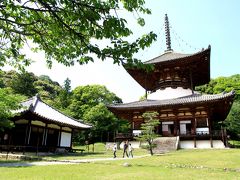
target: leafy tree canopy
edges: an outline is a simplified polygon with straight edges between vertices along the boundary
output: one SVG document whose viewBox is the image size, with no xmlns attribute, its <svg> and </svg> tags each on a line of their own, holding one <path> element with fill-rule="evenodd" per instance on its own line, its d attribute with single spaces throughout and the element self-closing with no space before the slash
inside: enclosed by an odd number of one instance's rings
<svg viewBox="0 0 240 180">
<path fill-rule="evenodd" d="M 219 77 L 215 79 L 211 79 L 211 80 L 208 84 L 201 86 L 196 87 L 196 90 L 204 93 L 211 94 L 216 94 L 221 93 L 225 91 L 226 92 L 230 92 L 231 90 L 235 90 L 236 92 L 236 94 L 235 99 L 239 101 L 240 101 L 240 74 L 236 74 L 228 77 Z"/>
<path fill-rule="evenodd" d="M 224 123 L 226 126 L 226 128 L 231 135 L 235 136 L 240 134 L 240 130 L 239 132 L 240 126 L 240 74 L 236 74 L 228 77 L 219 77 L 215 79 L 211 79 L 211 80 L 208 84 L 201 86 L 200 86 L 195 89 L 204 93 L 211 94 L 216 94 L 224 92 L 228 92 L 232 90 L 234 90 L 236 93 L 234 102 L 232 107 L 227 118 L 224 122 Z"/>
<path fill-rule="evenodd" d="M 109 142 L 109 138 L 106 139 L 107 133 L 111 133 L 111 135 L 114 134 L 114 131 L 117 130 L 119 121 L 106 107 L 103 103 L 101 103 L 93 107 L 88 111 L 85 112 L 84 115 L 83 119 L 87 122 L 93 125 L 93 127 L 91 130 L 91 138 L 96 140 L 97 139 L 101 141 L 103 141 L 103 137 L 105 134 L 105 141 L 108 140 Z"/>
<path fill-rule="evenodd" d="M 13 123 L 10 120 L 11 117 L 13 117 L 13 111 L 18 109 L 19 107 L 20 109 L 19 103 L 23 98 L 23 96 L 18 95 L 14 94 L 14 96 L 9 89 L 5 88 L 0 88 L 0 131 L 2 131 L 6 128 L 8 128 L 13 127 Z"/>
<path fill-rule="evenodd" d="M 29 65 L 30 61 L 21 50 L 26 43 L 33 44 L 33 51 L 44 50 L 48 65 L 51 67 L 53 59 L 67 66 L 70 66 L 77 62 L 80 64 L 88 63 L 90 61 L 94 61 L 92 54 L 94 54 L 100 59 L 112 58 L 114 63 L 126 63 L 129 65 L 138 64 L 139 67 L 144 65 L 137 59 L 132 56 L 141 49 L 148 47 L 156 38 L 156 34 L 151 32 L 131 42 L 124 40 L 124 38 L 129 36 L 133 33 L 127 26 L 127 21 L 118 12 L 124 10 L 138 14 L 151 14 L 150 10 L 144 7 L 144 0 L 122 0 L 120 1 L 112 0 L 34 0 L 6 0 L 0 2 L 0 45 L 1 49 L 0 62 L 0 66 L 7 64 L 14 65 L 18 67 Z M 109 40 L 109 45 L 105 47 L 99 47 L 102 40 Z M 139 17 L 137 21 L 139 25 L 144 26 L 144 19 Z"/>
<path fill-rule="evenodd" d="M 225 122 L 224 122 L 226 126 L 228 131 L 232 133 L 230 134 L 237 135 L 239 139 L 240 137 L 240 103 L 239 101 L 235 101 L 237 102 L 234 102 L 230 112 Z"/>
<path fill-rule="evenodd" d="M 57 82 L 51 80 L 49 76 L 43 75 L 38 77 L 33 74 L 34 73 L 23 72 L 19 73 L 15 71 L 10 71 L 6 72 L 0 70 L 0 84 L 2 88 L 10 88 L 12 92 L 12 94 L 19 94 L 24 95 L 28 97 L 34 96 L 37 92 L 47 103 L 54 104 L 50 102 L 55 99 L 60 92 L 62 88 L 61 87 Z"/>
<path fill-rule="evenodd" d="M 128 122 L 117 119 L 104 105 L 112 103 L 121 102 L 123 101 L 113 93 L 108 90 L 105 86 L 98 85 L 94 85 L 80 86 L 71 91 L 71 81 L 67 78 L 64 82 L 62 87 L 56 82 L 52 81 L 50 77 L 43 75 L 39 77 L 34 75 L 33 73 L 18 73 L 14 71 L 5 72 L 0 70 L 0 80 L 4 94 L 1 97 L 5 98 L 10 97 L 9 102 L 12 97 L 18 97 L 18 94 L 25 95 L 21 100 L 26 99 L 38 93 L 45 102 L 53 106 L 64 113 L 74 117 L 77 119 L 82 119 L 87 122 L 92 124 L 95 127 L 90 130 L 90 134 L 89 138 L 94 141 L 97 140 L 109 140 L 113 138 L 116 131 L 123 131 L 129 128 Z M 12 117 L 11 115 L 11 111 L 19 101 L 16 101 L 16 104 L 12 102 L 13 106 L 6 105 L 7 102 L 3 99 L 0 98 L 2 103 L 0 107 L 0 112 L 2 120 L 0 125 L 6 127 L 11 125 L 10 121 L 7 120 Z M 84 141 L 86 134 L 83 133 L 82 135 L 77 135 L 75 139 L 79 142 L 80 139 Z M 5 97 L 6 93 L 9 95 Z"/>
<path fill-rule="evenodd" d="M 10 84 L 10 86 L 13 90 L 16 93 L 25 95 L 29 97 L 34 96 L 36 93 L 37 92 L 35 88 L 33 83 L 37 80 L 36 76 L 32 73 L 24 72 L 20 73 L 16 73 L 16 74 L 12 76 L 12 80 Z"/>
<path fill-rule="evenodd" d="M 105 86 L 97 85 L 88 85 L 86 86 L 80 86 L 76 88 L 72 91 L 73 95 L 72 96 L 72 102 L 69 107 L 69 108 L 72 112 L 72 114 L 75 118 L 79 119 L 83 118 L 84 113 L 88 111 L 91 108 L 101 103 L 105 104 L 109 104 L 118 102 L 122 102 L 122 100 L 115 95 L 116 94 L 109 92 Z"/>
</svg>

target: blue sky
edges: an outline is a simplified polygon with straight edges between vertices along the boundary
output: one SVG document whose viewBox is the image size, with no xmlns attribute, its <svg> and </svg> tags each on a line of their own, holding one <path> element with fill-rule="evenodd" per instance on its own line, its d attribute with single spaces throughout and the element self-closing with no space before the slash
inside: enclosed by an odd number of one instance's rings
<svg viewBox="0 0 240 180">
<path fill-rule="evenodd" d="M 165 13 L 167 13 L 169 18 L 170 24 L 172 30 L 171 34 L 172 46 L 173 50 L 177 52 L 188 53 L 193 53 L 205 48 L 210 44 L 212 48 L 211 55 L 211 78 L 215 78 L 221 76 L 228 76 L 240 73 L 240 59 L 238 54 L 240 51 L 239 41 L 240 42 L 240 0 L 163 0 L 159 1 L 155 0 L 146 0 L 146 6 L 152 10 L 152 15 L 144 16 L 146 23 L 145 27 L 141 27 L 136 24 L 136 17 L 138 16 L 124 12 L 119 13 L 128 19 L 128 24 L 134 33 L 133 37 L 138 37 L 145 33 L 152 31 L 158 34 L 158 40 L 148 49 L 137 54 L 138 57 L 144 60 L 148 60 L 160 55 L 165 49 L 165 39 L 163 26 Z M 126 102 L 134 101 L 138 100 L 140 96 L 144 95 L 144 89 L 137 83 L 128 74 L 121 66 L 113 65 L 111 60 L 106 60 L 104 63 L 96 59 L 96 63 L 91 63 L 82 66 L 76 65 L 70 68 L 54 63 L 52 70 L 47 68 L 44 59 L 43 53 L 35 54 L 31 52 L 27 52 L 28 56 L 32 57 L 35 61 L 28 69 L 38 75 L 47 74 L 54 80 L 62 84 L 68 76 L 72 82 L 72 88 L 82 85 L 93 84 L 100 84 L 105 85 L 108 89 L 116 94 Z"/>
</svg>

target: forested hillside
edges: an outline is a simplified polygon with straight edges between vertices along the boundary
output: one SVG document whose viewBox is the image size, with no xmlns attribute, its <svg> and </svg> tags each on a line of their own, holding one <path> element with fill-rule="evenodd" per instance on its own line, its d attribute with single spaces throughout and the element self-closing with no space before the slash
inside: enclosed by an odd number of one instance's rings
<svg viewBox="0 0 240 180">
<path fill-rule="evenodd" d="M 215 79 L 212 79 L 208 84 L 201 86 L 197 87 L 196 90 L 207 94 L 216 94 L 224 92 L 228 92 L 232 90 L 234 90 L 236 94 L 235 97 L 234 104 L 233 102 L 232 108 L 226 120 L 225 121 L 225 125 L 228 131 L 228 133 L 232 136 L 230 137 L 236 139 L 240 139 L 240 74 L 236 74 L 228 77 L 219 77 Z"/>
<path fill-rule="evenodd" d="M 84 121 L 93 125 L 91 131 L 84 135 L 92 141 L 103 141 L 112 140 L 116 131 L 122 131 L 127 130 L 129 124 L 125 121 L 121 121 L 114 116 L 106 107 L 106 104 L 109 104 L 118 102 L 122 102 L 122 100 L 104 86 L 98 85 L 79 86 L 72 90 L 71 87 L 71 80 L 67 78 L 64 82 L 62 86 L 57 82 L 53 81 L 49 76 L 43 75 L 38 77 L 32 73 L 27 72 L 19 73 L 15 71 L 0 71 L 0 100 L 1 102 L 0 107 L 5 107 L 5 109 L 1 108 L 1 119 L 5 119 L 5 121 L 1 121 L 1 128 L 12 126 L 7 120 L 11 117 L 10 109 L 16 109 L 19 102 L 35 95 L 39 94 L 42 100 L 51 105 L 62 112 L 75 118 L 84 120 Z M 79 141 L 84 139 L 83 135 L 81 135 L 76 139 Z"/>
<path fill-rule="evenodd" d="M 10 109 L 18 109 L 18 102 L 33 96 L 38 93 L 42 99 L 44 101 L 64 113 L 77 119 L 81 119 L 88 123 L 92 123 L 93 127 L 87 134 L 77 136 L 76 141 L 84 141 L 85 136 L 93 141 L 105 141 L 112 140 L 116 131 L 121 132 L 127 131 L 129 126 L 127 122 L 118 119 L 106 108 L 106 104 L 116 103 L 120 103 L 123 101 L 104 86 L 100 85 L 95 85 L 79 86 L 72 90 L 71 87 L 71 80 L 67 78 L 61 86 L 58 82 L 53 81 L 50 77 L 45 75 L 37 76 L 32 73 L 27 72 L 19 73 L 15 71 L 0 71 L 0 119 L 1 117 L 0 126 L 2 131 L 6 127 L 12 126 L 8 120 L 12 115 Z M 197 87 L 196 90 L 207 94 L 215 94 L 235 90 L 236 94 L 234 102 L 230 113 L 225 122 L 225 126 L 233 138 L 238 138 L 240 134 L 240 75 L 239 74 L 228 77 L 221 77 L 211 80 L 209 84 Z"/>
</svg>

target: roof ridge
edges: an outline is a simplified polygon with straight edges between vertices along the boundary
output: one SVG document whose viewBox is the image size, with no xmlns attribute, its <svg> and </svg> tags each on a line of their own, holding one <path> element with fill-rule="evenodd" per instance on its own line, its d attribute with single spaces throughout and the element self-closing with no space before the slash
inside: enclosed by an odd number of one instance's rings
<svg viewBox="0 0 240 180">
<path fill-rule="evenodd" d="M 225 99 L 235 95 L 235 91 L 233 90 L 229 92 L 224 94 L 223 93 L 215 94 L 202 95 L 188 96 L 183 97 L 179 98 L 169 99 L 161 100 L 157 100 L 153 101 L 153 103 L 148 102 L 144 103 L 145 102 L 141 103 L 140 100 L 138 105 L 136 102 L 125 104 L 121 104 L 114 106 L 111 107 L 114 108 L 126 108 L 128 105 L 133 106 L 129 108 L 133 108 L 143 107 L 154 106 L 159 106 L 170 105 L 183 104 L 189 104 L 199 102 L 204 102 L 215 101 Z"/>
<path fill-rule="evenodd" d="M 22 102 L 23 106 L 27 107 L 27 109 L 23 111 L 21 111 L 21 113 L 26 111 L 30 111 L 30 112 L 35 114 L 39 116 L 49 120 L 50 121 L 61 123 L 68 125 L 74 126 L 82 128 L 88 128 L 92 126 L 88 123 L 86 123 L 81 119 L 78 120 L 64 113 L 52 106 L 43 101 L 38 95 L 35 95 L 27 100 Z M 40 112 L 39 109 L 40 107 L 47 109 L 47 110 L 45 113 L 45 111 Z M 49 112 L 47 112 L 48 111 L 49 109 Z M 48 114 L 49 113 L 51 114 Z"/>
<path fill-rule="evenodd" d="M 39 100 L 40 101 L 42 100 L 40 99 L 38 94 L 37 93 L 34 97 L 33 95 L 33 100 L 31 106 L 30 106 L 32 111 L 34 111 Z"/>
<path fill-rule="evenodd" d="M 60 113 L 65 116 L 66 116 L 71 119 L 77 122 L 83 122 L 83 120 L 82 119 L 78 119 L 81 121 L 79 121 L 76 119 L 64 113 L 52 106 L 47 104 L 47 103 L 42 100 L 43 99 L 38 98 L 38 101 L 40 101 L 52 109 Z"/>
<path fill-rule="evenodd" d="M 187 57 L 194 56 L 209 50 L 211 49 L 211 46 L 207 46 L 209 47 L 205 49 L 203 49 L 194 53 L 189 53 L 191 54 L 177 52 L 173 51 L 169 51 L 165 52 L 162 54 L 156 57 L 142 63 L 148 63 L 154 60 L 167 54 L 177 54 L 186 55 L 182 57 L 179 57 L 167 60 L 167 61 L 176 59 L 180 59 L 187 58 Z M 156 63 L 155 61 L 154 63 Z"/>
</svg>

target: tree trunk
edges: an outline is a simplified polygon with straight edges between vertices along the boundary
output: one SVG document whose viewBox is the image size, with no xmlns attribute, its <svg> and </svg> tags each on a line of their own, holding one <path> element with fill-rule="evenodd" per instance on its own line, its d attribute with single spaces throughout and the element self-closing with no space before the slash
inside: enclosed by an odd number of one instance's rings
<svg viewBox="0 0 240 180">
<path fill-rule="evenodd" d="M 152 157 L 153 156 L 152 143 L 150 142 L 148 142 L 149 146 L 149 150 Z"/>
</svg>

